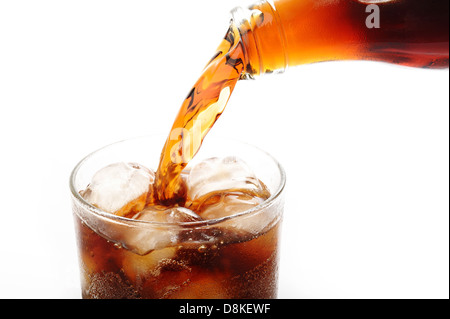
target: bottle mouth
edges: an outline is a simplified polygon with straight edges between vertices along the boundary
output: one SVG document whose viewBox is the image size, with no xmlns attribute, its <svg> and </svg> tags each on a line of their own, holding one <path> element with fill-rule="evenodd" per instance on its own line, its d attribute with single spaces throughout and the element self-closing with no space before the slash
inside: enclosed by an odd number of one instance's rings
<svg viewBox="0 0 450 319">
<path fill-rule="evenodd" d="M 286 36 L 277 11 L 272 0 L 264 0 L 247 7 L 237 7 L 231 10 L 231 24 L 235 25 L 239 31 L 244 54 L 247 62 L 245 71 L 240 79 L 253 79 L 258 76 L 275 73 L 284 73 L 288 66 L 288 59 L 286 47 Z M 269 50 L 273 51 L 275 49 L 280 51 L 276 54 L 278 61 L 273 60 L 275 54 L 267 54 Z M 270 43 L 265 39 L 266 37 L 271 39 Z"/>
<path fill-rule="evenodd" d="M 239 41 L 242 47 L 245 61 L 247 61 L 245 64 L 246 66 L 240 77 L 240 80 L 253 80 L 255 79 L 254 75 L 260 74 L 260 70 L 254 69 L 255 60 L 252 66 L 249 62 L 250 60 L 249 43 L 250 39 L 248 34 L 251 29 L 250 21 L 251 17 L 248 15 L 249 11 L 240 7 L 236 7 L 230 11 L 230 15 L 231 13 L 230 25 L 236 27 L 239 32 L 240 37 Z M 259 58 L 258 60 L 258 66 L 260 63 Z"/>
</svg>

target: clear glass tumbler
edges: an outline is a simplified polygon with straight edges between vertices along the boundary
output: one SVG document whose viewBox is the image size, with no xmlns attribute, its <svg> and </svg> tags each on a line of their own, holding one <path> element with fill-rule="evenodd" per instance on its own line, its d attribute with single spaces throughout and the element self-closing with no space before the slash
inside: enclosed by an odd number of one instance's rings
<svg viewBox="0 0 450 319">
<path fill-rule="evenodd" d="M 151 136 L 122 141 L 103 148 L 85 157 L 73 170 L 70 181 L 81 274 L 82 298 L 152 298 L 198 299 L 277 298 L 280 229 L 283 213 L 285 177 L 284 170 L 271 155 L 251 145 L 228 139 L 207 139 L 190 166 L 206 158 L 236 156 L 244 160 L 270 191 L 271 196 L 261 204 L 249 210 L 218 219 L 181 223 L 166 223 L 135 220 L 114 215 L 103 211 L 87 203 L 79 193 L 86 188 L 95 172 L 109 164 L 117 162 L 135 162 L 152 169 L 156 169 L 165 139 L 158 136 Z M 155 249 L 145 250 L 147 243 L 141 238 L 157 238 L 160 242 Z"/>
</svg>

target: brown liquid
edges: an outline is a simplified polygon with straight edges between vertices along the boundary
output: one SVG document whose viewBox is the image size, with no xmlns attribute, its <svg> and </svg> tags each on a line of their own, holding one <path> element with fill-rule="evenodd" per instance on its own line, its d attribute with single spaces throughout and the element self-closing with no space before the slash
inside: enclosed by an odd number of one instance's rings
<svg viewBox="0 0 450 319">
<path fill-rule="evenodd" d="M 182 205 L 185 200 L 185 189 L 180 175 L 182 171 L 197 152 L 205 136 L 222 113 L 237 81 L 245 76 L 271 72 L 283 68 L 288 64 L 292 66 L 308 63 L 333 60 L 375 60 L 415 67 L 442 68 L 448 67 L 449 35 L 449 0 L 396 0 L 377 3 L 380 10 L 380 28 L 367 28 L 366 21 L 370 13 L 366 12 L 368 1 L 344 0 L 282 0 L 275 2 L 276 11 L 266 2 L 251 7 L 255 12 L 247 22 L 238 26 L 232 25 L 214 57 L 207 66 L 203 73 L 186 98 L 177 116 L 163 150 L 156 176 L 156 200 L 165 205 L 177 203 Z"/>
<path fill-rule="evenodd" d="M 194 157 L 207 133 L 221 115 L 232 92 L 244 69 L 243 56 L 243 50 L 237 28 L 232 25 L 214 56 L 208 64 L 200 78 L 196 83 L 184 101 L 172 127 L 170 135 L 166 141 L 156 175 L 155 185 L 157 200 L 164 205 L 168 205 L 177 203 L 182 205 L 185 200 L 186 191 L 181 177 L 181 173 L 189 161 Z"/>
<path fill-rule="evenodd" d="M 192 230 L 180 235 L 180 241 L 183 241 L 183 236 L 203 238 L 207 234 L 215 237 L 214 241 L 199 243 L 188 241 L 177 246 L 154 250 L 145 255 L 140 255 L 123 248 L 99 235 L 86 225 L 76 214 L 75 222 L 80 250 L 82 296 L 86 299 L 136 299 L 140 298 L 209 299 L 275 298 L 277 293 L 277 278 L 279 222 L 266 232 L 256 236 L 234 233 L 217 228 L 197 229 L 198 234 L 193 234 Z"/>
</svg>

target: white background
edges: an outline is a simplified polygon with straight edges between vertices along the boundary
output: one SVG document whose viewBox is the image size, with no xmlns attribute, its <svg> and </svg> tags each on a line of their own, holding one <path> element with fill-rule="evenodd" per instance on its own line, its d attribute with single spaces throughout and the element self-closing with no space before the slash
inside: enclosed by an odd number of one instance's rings
<svg viewBox="0 0 450 319">
<path fill-rule="evenodd" d="M 225 112 L 210 135 L 236 137 L 259 146 L 274 154 L 285 167 L 288 177 L 280 275 L 279 298 L 449 298 L 449 70 L 433 71 L 366 62 L 334 62 L 290 68 L 287 73 L 239 83 Z M 107 144 L 130 137 L 168 132 L 181 103 L 228 28 L 229 12 L 239 1 L 213 1 L 209 0 L 169 1 L 10 1 L 0 0 L 0 134 L 1 138 L 0 177 L 0 298 L 80 298 L 79 278 L 68 182 L 71 169 L 86 154 Z"/>
</svg>

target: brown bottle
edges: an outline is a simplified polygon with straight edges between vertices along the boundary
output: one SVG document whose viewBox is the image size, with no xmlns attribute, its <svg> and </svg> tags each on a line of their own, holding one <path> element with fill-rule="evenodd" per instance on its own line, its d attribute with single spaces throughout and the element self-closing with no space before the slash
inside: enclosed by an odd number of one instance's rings
<svg viewBox="0 0 450 319">
<path fill-rule="evenodd" d="M 345 60 L 365 60 L 380 61 L 415 67 L 434 68 L 447 68 L 449 64 L 449 0 L 292 0 L 269 1 L 265 0 L 246 9 L 237 8 L 232 11 L 233 23 L 238 26 L 245 55 L 245 71 L 244 78 L 252 77 L 263 73 L 281 72 L 290 66 L 326 61 Z"/>
</svg>

